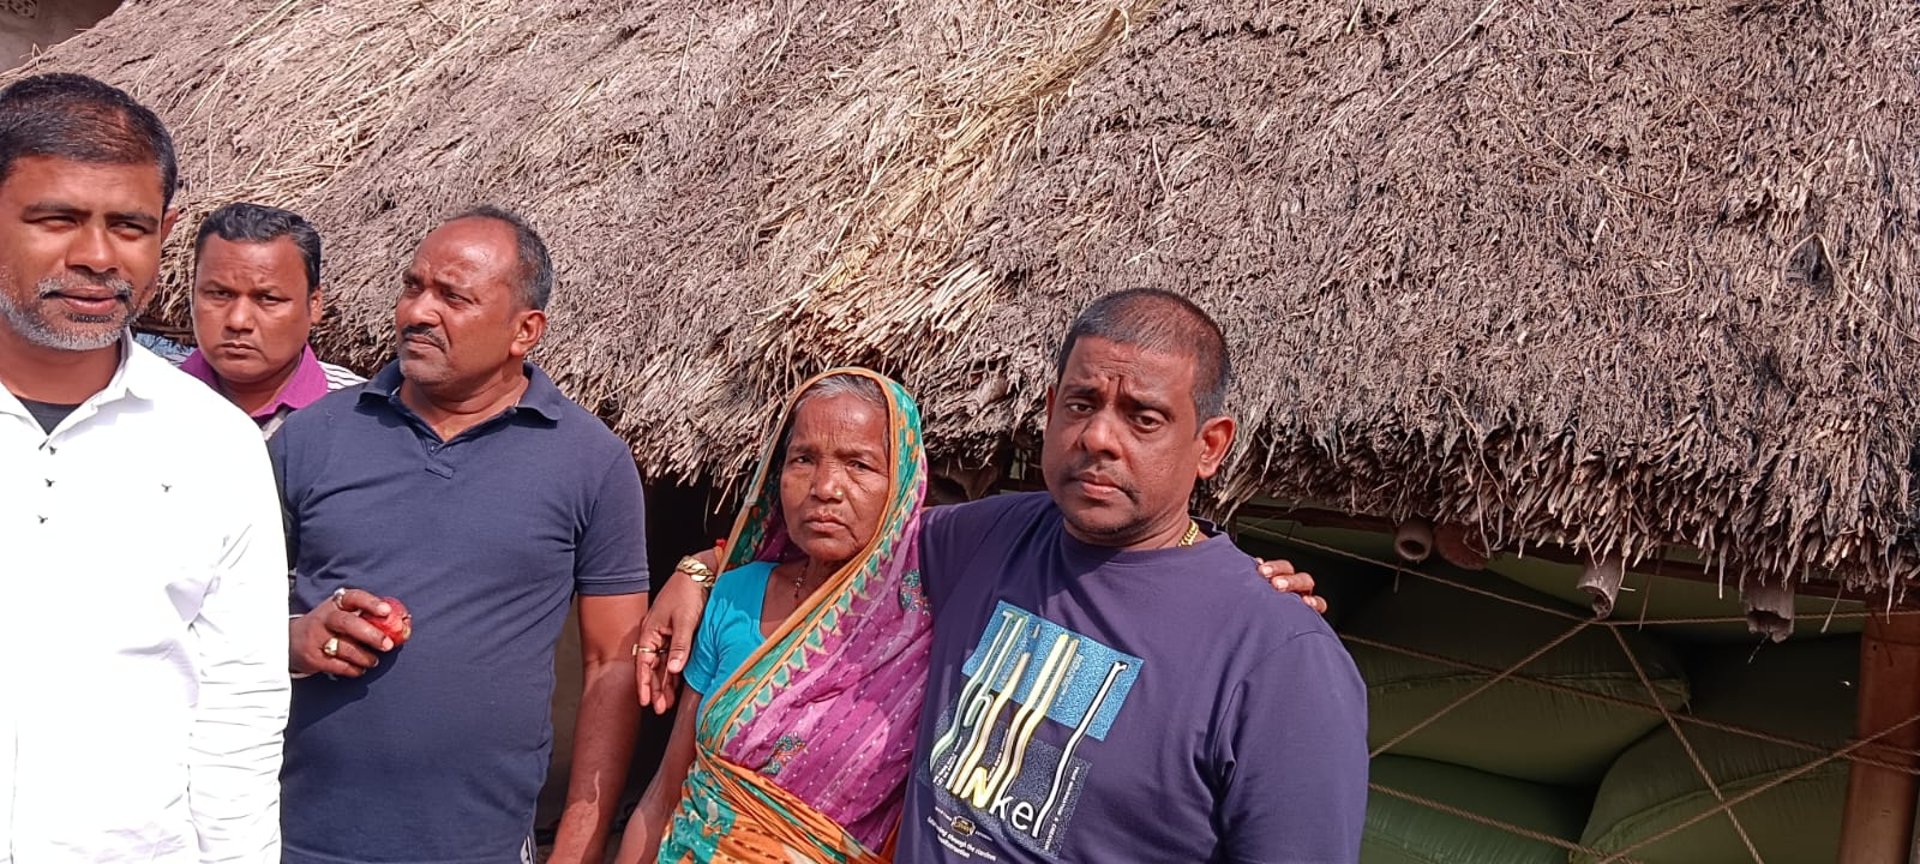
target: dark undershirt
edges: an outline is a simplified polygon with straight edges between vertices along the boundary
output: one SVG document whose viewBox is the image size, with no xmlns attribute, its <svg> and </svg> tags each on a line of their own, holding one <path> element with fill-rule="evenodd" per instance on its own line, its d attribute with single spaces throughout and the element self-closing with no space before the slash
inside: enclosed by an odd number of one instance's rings
<svg viewBox="0 0 1920 864">
<path fill-rule="evenodd" d="M 43 402 L 20 397 L 16 397 L 40 425 L 45 433 L 49 434 L 65 419 L 78 408 L 79 404 L 63 404 Z"/>
</svg>

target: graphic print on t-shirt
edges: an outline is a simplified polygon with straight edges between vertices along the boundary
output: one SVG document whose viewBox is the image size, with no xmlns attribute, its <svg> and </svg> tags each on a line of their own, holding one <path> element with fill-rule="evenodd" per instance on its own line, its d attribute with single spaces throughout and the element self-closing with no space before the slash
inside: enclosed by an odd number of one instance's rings
<svg viewBox="0 0 1920 864">
<path fill-rule="evenodd" d="M 934 789 L 937 815 L 932 825 L 944 846 L 966 857 L 995 858 L 983 845 L 983 832 L 1055 858 L 1093 766 L 1084 751 L 1087 740 L 1104 741 L 1141 671 L 1142 659 L 1116 650 L 1003 601 L 999 603 L 963 669 L 965 680 L 954 705 L 942 706 L 939 727 L 927 761 L 916 768 L 922 780 Z"/>
</svg>

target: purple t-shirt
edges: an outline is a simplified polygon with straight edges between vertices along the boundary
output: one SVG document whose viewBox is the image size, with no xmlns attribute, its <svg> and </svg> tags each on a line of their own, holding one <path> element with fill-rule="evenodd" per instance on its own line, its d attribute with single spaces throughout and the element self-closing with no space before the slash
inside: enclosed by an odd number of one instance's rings
<svg viewBox="0 0 1920 864">
<path fill-rule="evenodd" d="M 923 573 L 936 619 L 928 687 L 896 861 L 905 864 L 936 862 L 1352 862 L 1357 860 L 1367 797 L 1366 705 L 1363 683 L 1337 636 L 1297 597 L 1276 592 L 1257 576 L 1255 562 L 1222 535 L 1186 547 L 1128 553 L 1079 543 L 1065 533 L 1062 514 L 1045 493 L 1004 496 L 926 512 L 921 542 Z"/>
</svg>

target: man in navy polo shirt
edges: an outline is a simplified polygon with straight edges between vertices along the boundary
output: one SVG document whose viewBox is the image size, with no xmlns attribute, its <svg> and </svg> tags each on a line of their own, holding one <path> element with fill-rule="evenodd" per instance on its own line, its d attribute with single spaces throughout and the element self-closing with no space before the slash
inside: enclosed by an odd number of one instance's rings
<svg viewBox="0 0 1920 864">
<path fill-rule="evenodd" d="M 555 646 L 572 597 L 579 595 L 586 670 L 568 798 L 552 861 L 599 861 L 624 780 L 639 716 L 630 648 L 647 602 L 641 483 L 629 450 L 597 418 L 566 398 L 526 357 L 543 335 L 553 270 L 541 239 L 517 215 L 481 207 L 444 223 L 423 239 L 406 271 L 396 313 L 400 357 L 363 386 L 337 392 L 292 415 L 269 444 L 279 475 L 294 577 L 290 654 L 296 680 L 283 775 L 285 862 L 529 862 L 535 804 L 548 760 Z M 412 636 L 400 645 L 360 616 L 390 612 L 383 596 L 402 600 L 413 616 Z"/>
</svg>

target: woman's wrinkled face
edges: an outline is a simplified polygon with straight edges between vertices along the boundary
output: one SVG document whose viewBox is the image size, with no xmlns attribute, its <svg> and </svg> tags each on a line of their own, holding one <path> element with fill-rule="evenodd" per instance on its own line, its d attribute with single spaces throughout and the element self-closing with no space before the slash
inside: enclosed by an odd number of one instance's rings
<svg viewBox="0 0 1920 864">
<path fill-rule="evenodd" d="M 780 474 L 780 496 L 788 534 L 792 541 L 815 562 L 837 565 L 846 562 L 863 550 L 879 529 L 889 490 L 889 429 L 885 410 L 853 394 L 838 393 L 804 399 L 793 417 Z"/>
</svg>

